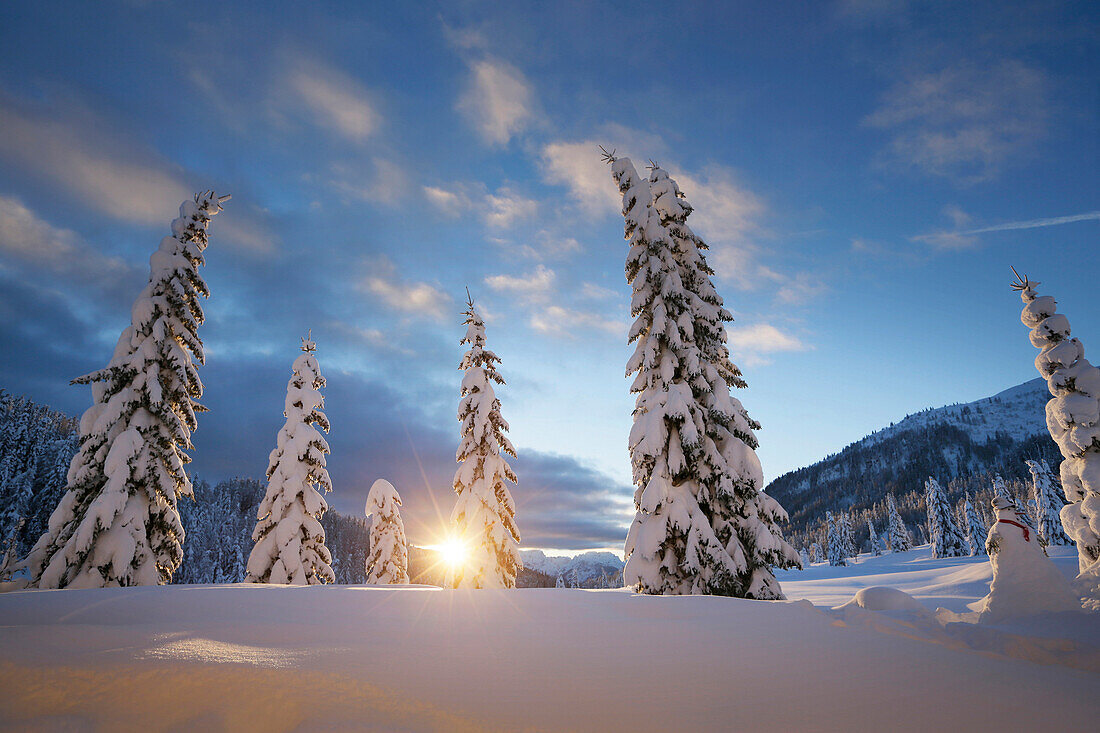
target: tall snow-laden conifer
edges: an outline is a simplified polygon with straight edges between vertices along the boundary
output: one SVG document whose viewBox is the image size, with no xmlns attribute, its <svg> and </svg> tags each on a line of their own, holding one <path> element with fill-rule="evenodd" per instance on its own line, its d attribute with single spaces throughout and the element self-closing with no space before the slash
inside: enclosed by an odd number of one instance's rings
<svg viewBox="0 0 1100 733">
<path fill-rule="evenodd" d="M 406 536 L 400 514 L 401 499 L 394 486 L 384 479 L 377 479 L 371 487 L 366 502 L 365 513 L 372 517 L 369 545 L 369 554 L 366 562 L 367 584 L 409 584 Z"/>
<path fill-rule="evenodd" d="M 169 582 L 182 559 L 184 534 L 177 503 L 180 497 L 192 495 L 192 486 L 185 470 L 196 418 L 203 389 L 195 364 L 205 360 L 197 330 L 204 318 L 200 298 L 210 294 L 198 271 L 208 242 L 206 228 L 225 198 L 207 192 L 183 203 L 168 235 L 150 258 L 150 280 L 132 307 L 131 325 L 122 332 L 108 366 L 73 381 L 92 385 L 93 403 L 80 420 L 80 449 L 69 466 L 66 491 L 42 535 L 24 562 L 32 585 L 42 588 L 154 585 Z"/>
<path fill-rule="evenodd" d="M 1002 498 L 1016 504 L 1016 501 L 1008 487 L 1006 482 L 1000 474 L 995 474 L 992 483 L 992 491 L 995 498 Z"/>
<path fill-rule="evenodd" d="M 844 546 L 844 551 L 847 557 L 854 558 L 858 556 L 858 548 L 856 547 L 850 513 L 846 512 L 840 514 L 838 520 L 841 531 L 841 536 Z"/>
<path fill-rule="evenodd" d="M 986 537 L 987 530 L 985 525 L 982 521 L 970 500 L 969 494 L 966 494 L 964 501 L 964 513 L 966 522 L 967 540 L 969 547 L 971 556 L 985 555 L 985 549 L 984 545 Z"/>
<path fill-rule="evenodd" d="M 875 530 L 873 523 L 869 518 L 867 522 L 869 531 L 870 543 L 870 550 L 872 555 L 879 556 L 882 554 L 881 547 L 877 532 Z"/>
<path fill-rule="evenodd" d="M 779 591 L 771 569 L 798 567 L 796 550 L 783 539 L 779 524 L 788 520 L 781 505 L 763 491 L 763 477 L 755 450 L 759 444 L 753 432 L 761 426 L 749 416 L 741 402 L 731 394 L 731 389 L 747 387 L 740 369 L 731 361 L 725 324 L 733 321 L 713 283 L 714 272 L 706 260 L 707 245 L 686 223 L 693 209 L 674 179 L 653 163 L 649 181 L 653 206 L 670 238 L 691 314 L 692 327 L 689 336 L 696 344 L 701 362 L 699 376 L 691 380 L 693 392 L 701 405 L 704 424 L 699 454 L 701 491 L 699 496 L 716 535 L 732 557 L 737 553 L 729 548 L 738 541 L 749 566 L 743 585 L 746 597 L 771 598 Z"/>
<path fill-rule="evenodd" d="M 501 362 L 495 353 L 485 348 L 485 324 L 469 297 L 465 311 L 467 331 L 460 343 L 470 345 L 458 368 L 464 371 L 458 413 L 462 438 L 455 459 L 462 464 L 454 476 L 453 485 L 457 497 L 451 520 L 466 551 L 465 562 L 449 570 L 447 584 L 456 588 L 515 588 L 516 574 L 522 565 L 518 552 L 520 535 L 515 518 L 515 505 L 507 483 L 515 484 L 519 481 L 503 455 L 517 456 L 506 434 L 509 427 L 501 414 L 501 405 L 493 386 L 506 384 L 495 366 Z"/>
<path fill-rule="evenodd" d="M 650 594 L 718 594 L 766 599 L 783 598 L 771 568 L 800 566 L 799 555 L 773 528 L 787 517 L 777 502 L 759 491 L 763 478 L 755 452 L 754 426 L 739 403 L 729 395 L 729 387 L 744 385 L 726 350 L 724 322 L 730 319 L 713 290 L 698 241 L 683 222 L 691 208 L 674 192 L 666 195 L 639 176 L 630 159 L 606 156 L 622 197 L 628 251 L 625 274 L 633 290 L 631 311 L 635 319 L 628 338 L 636 346 L 626 370 L 635 377 L 630 390 L 637 394 L 629 443 L 634 476 L 636 514 L 626 541 L 624 584 Z"/>
<path fill-rule="evenodd" d="M 961 532 L 955 523 L 954 514 L 947 500 L 946 493 L 937 480 L 930 476 L 925 485 L 925 494 L 931 538 L 933 558 L 960 557 L 967 554 L 968 548 Z"/>
<path fill-rule="evenodd" d="M 897 509 L 896 503 L 892 494 L 887 494 L 888 534 L 890 546 L 892 552 L 904 552 L 911 549 L 911 540 L 907 529 Z"/>
<path fill-rule="evenodd" d="M 1085 359 L 1083 346 L 1077 338 L 1072 337 L 1068 319 L 1057 312 L 1055 299 L 1050 296 L 1038 296 L 1035 289 L 1038 284 L 1018 275 L 1012 287 L 1020 292 L 1024 305 L 1020 320 L 1031 329 L 1030 340 L 1040 352 L 1035 361 L 1036 368 L 1047 381 L 1052 398 L 1046 405 L 1047 428 L 1064 458 L 1059 469 L 1062 486 L 1068 504 L 1061 509 L 1060 516 L 1066 534 L 1077 543 L 1079 566 L 1078 588 L 1087 598 L 1087 606 L 1100 608 L 1100 370 Z"/>
<path fill-rule="evenodd" d="M 1060 518 L 1061 508 L 1065 505 L 1058 493 L 1051 471 L 1045 460 L 1037 461 L 1028 460 L 1026 462 L 1032 477 L 1032 499 L 1035 509 L 1035 522 L 1037 531 L 1044 544 L 1062 546 L 1072 544 L 1072 540 L 1065 534 Z"/>
<path fill-rule="evenodd" d="M 329 422 L 323 410 L 324 400 L 320 390 L 326 383 L 314 353 L 317 345 L 309 338 L 302 341 L 301 353 L 294 361 L 284 404 L 285 423 L 278 433 L 276 446 L 269 457 L 267 490 L 257 510 L 257 523 L 252 536 L 255 543 L 247 563 L 247 582 L 303 585 L 335 582 L 331 553 L 325 544 L 326 536 L 321 520 L 328 506 L 318 487 L 327 493 L 332 488 L 326 465 L 326 456 L 331 450 L 320 430 L 329 431 Z"/>
<path fill-rule="evenodd" d="M 828 559 L 830 566 L 846 566 L 848 557 L 843 534 L 844 533 L 840 517 L 834 519 L 831 512 L 827 512 L 826 518 L 827 528 L 827 549 Z"/>
</svg>

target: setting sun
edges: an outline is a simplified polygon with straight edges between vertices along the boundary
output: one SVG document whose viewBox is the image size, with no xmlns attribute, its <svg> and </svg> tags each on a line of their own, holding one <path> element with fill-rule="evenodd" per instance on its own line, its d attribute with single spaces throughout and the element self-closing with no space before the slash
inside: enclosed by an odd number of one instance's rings
<svg viewBox="0 0 1100 733">
<path fill-rule="evenodd" d="M 460 566 L 464 563 L 468 554 L 468 550 L 465 544 L 459 539 L 450 539 L 436 547 L 444 563 L 453 568 Z"/>
</svg>

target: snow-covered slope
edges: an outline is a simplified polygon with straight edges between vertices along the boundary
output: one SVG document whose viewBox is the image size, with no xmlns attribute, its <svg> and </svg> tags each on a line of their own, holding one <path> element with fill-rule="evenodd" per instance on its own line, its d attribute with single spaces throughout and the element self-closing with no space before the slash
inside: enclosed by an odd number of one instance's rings
<svg viewBox="0 0 1100 733">
<path fill-rule="evenodd" d="M 1017 436 L 1032 435 L 1046 432 L 1045 404 L 1051 397 L 1043 378 L 1035 378 L 986 398 L 967 403 L 959 403 L 937 408 L 932 408 L 907 416 L 899 422 L 871 434 L 859 442 L 868 445 L 880 442 L 903 431 L 941 424 L 953 425 L 967 434 L 976 443 L 985 443 L 1000 433 Z"/>
<path fill-rule="evenodd" d="M 641 597 L 626 592 L 541 589 L 458 591 L 416 586 L 400 587 L 224 585 L 0 593 L 0 728 L 16 730 L 404 730 L 559 730 L 598 731 L 741 730 L 1050 730 L 1089 730 L 1095 727 L 1100 676 L 1100 644 L 1096 617 L 1079 614 L 1034 619 L 1029 626 L 987 627 L 940 622 L 930 613 L 899 604 L 879 611 L 857 606 L 830 610 L 863 586 L 901 585 L 931 609 L 942 600 L 955 609 L 987 592 L 983 564 L 975 560 L 931 561 L 924 550 L 867 560 L 851 568 L 815 568 L 780 574 L 789 603 L 711 597 Z"/>
</svg>

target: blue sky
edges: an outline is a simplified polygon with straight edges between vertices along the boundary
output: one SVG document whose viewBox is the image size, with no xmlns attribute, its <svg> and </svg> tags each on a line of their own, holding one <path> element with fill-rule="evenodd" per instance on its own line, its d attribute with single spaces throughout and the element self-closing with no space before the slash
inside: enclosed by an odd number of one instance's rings
<svg viewBox="0 0 1100 733">
<path fill-rule="evenodd" d="M 147 261 L 184 196 L 208 187 L 234 196 L 210 227 L 204 404 L 192 466 L 201 477 L 261 476 L 278 427 L 286 382 L 301 336 L 312 328 L 328 387 L 335 508 L 359 513 L 372 480 L 386 476 L 402 491 L 411 540 L 431 543 L 452 505 L 461 305 L 466 285 L 487 315 L 489 344 L 501 356 L 508 385 L 499 391 L 517 449 L 519 521 L 526 546 L 562 549 L 620 548 L 631 511 L 626 437 L 632 404 L 624 374 L 628 299 L 619 201 L 597 145 L 667 167 L 697 210 L 690 221 L 711 246 L 720 292 L 735 315 L 730 346 L 750 385 L 738 395 L 762 425 L 760 455 L 768 479 L 814 461 L 912 411 L 990 394 L 1036 376 L 1018 299 L 1008 288 L 1013 263 L 1055 296 L 1091 355 L 1099 348 L 1100 118 L 1100 11 L 1094 3 L 929 3 L 851 0 L 833 3 L 309 3 L 5 3 L 0 18 L 0 385 L 78 415 L 91 397 L 67 381 L 105 363 L 147 274 Z"/>
</svg>

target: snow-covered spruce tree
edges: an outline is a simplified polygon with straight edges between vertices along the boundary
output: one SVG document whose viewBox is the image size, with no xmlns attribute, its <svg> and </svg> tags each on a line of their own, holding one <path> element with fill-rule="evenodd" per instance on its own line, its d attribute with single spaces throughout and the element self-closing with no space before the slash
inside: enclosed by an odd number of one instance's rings
<svg viewBox="0 0 1100 733">
<path fill-rule="evenodd" d="M 1060 468 L 1061 484 L 1068 504 L 1061 509 L 1060 515 L 1065 533 L 1077 543 L 1079 566 L 1078 588 L 1089 598 L 1089 605 L 1100 607 L 1100 371 L 1085 358 L 1082 343 L 1072 336 L 1068 319 L 1057 312 L 1055 299 L 1050 296 L 1038 296 L 1034 288 L 1039 284 L 1018 275 L 1012 289 L 1019 291 L 1024 304 L 1020 320 L 1031 329 L 1030 340 L 1040 351 L 1035 361 L 1036 368 L 1047 381 L 1052 398 L 1046 405 L 1047 424 L 1052 437 L 1058 445 L 1063 458 Z"/>
<path fill-rule="evenodd" d="M 66 492 L 50 518 L 47 528 L 24 561 L 32 586 L 47 588 L 153 585 L 168 582 L 181 562 L 184 535 L 177 504 L 179 498 L 193 493 L 185 468 L 199 405 L 203 387 L 194 362 L 204 362 L 204 352 L 197 331 L 204 318 L 200 298 L 210 294 L 198 271 L 208 242 L 206 229 L 226 198 L 207 191 L 182 204 L 170 232 L 150 259 L 150 280 L 133 305 L 131 325 L 122 332 L 108 366 L 73 381 L 92 385 L 93 403 L 80 420 L 80 448 L 68 468 Z"/>
<path fill-rule="evenodd" d="M 801 566 L 797 551 L 783 540 L 776 526 L 787 517 L 778 503 L 759 490 L 763 483 L 752 430 L 757 427 L 728 389 L 745 384 L 729 359 L 724 323 L 731 318 L 713 289 L 699 241 L 683 222 L 691 209 L 678 195 L 664 196 L 639 176 L 630 159 L 607 156 L 622 198 L 628 251 L 625 274 L 633 290 L 631 311 L 635 319 L 628 340 L 636 346 L 626 370 L 635 377 L 630 390 L 637 394 L 629 443 L 634 476 L 636 515 L 626 542 L 624 584 L 650 594 L 712 594 L 767 599 L 783 598 L 772 568 Z"/>
<path fill-rule="evenodd" d="M 320 430 L 329 431 L 329 421 L 322 410 L 325 401 L 319 390 L 327 384 L 314 354 L 317 345 L 308 337 L 302 340 L 301 354 L 294 361 L 284 404 L 285 423 L 278 433 L 276 446 L 269 457 L 267 490 L 257 510 L 257 523 L 252 535 L 254 542 L 247 564 L 246 582 L 304 585 L 335 582 L 331 554 L 325 543 L 326 538 L 321 519 L 328 507 L 319 487 L 327 493 L 332 488 L 326 465 L 326 456 L 331 450 Z"/>
<path fill-rule="evenodd" d="M 827 547 L 828 561 L 831 566 L 845 566 L 848 564 L 845 544 L 843 536 L 843 528 L 839 517 L 834 521 L 831 512 L 827 512 L 826 518 L 827 528 Z"/>
<path fill-rule="evenodd" d="M 17 536 L 25 521 L 24 519 L 19 519 L 12 533 L 3 541 L 3 553 L 0 557 L 0 582 L 8 582 L 12 579 L 12 574 L 18 566 L 17 545 Z"/>
<path fill-rule="evenodd" d="M 841 536 L 844 546 L 845 557 L 854 558 L 858 557 L 858 548 L 856 547 L 850 513 L 846 512 L 840 514 L 838 519 L 841 531 Z"/>
<path fill-rule="evenodd" d="M 707 244 L 688 226 L 687 219 L 693 210 L 675 180 L 654 163 L 651 167 L 650 186 L 653 205 L 673 244 L 673 254 L 680 266 L 681 281 L 688 295 L 692 321 L 691 336 L 698 348 L 701 364 L 701 378 L 692 379 L 693 390 L 704 409 L 702 456 L 710 464 L 711 476 L 702 471 L 703 500 L 710 503 L 709 513 L 716 536 L 728 546 L 735 537 L 740 541 L 752 571 L 761 577 L 748 581 L 748 597 L 770 598 L 769 592 L 759 593 L 755 588 L 776 588 L 771 568 L 795 568 L 796 551 L 783 538 L 779 525 L 788 519 L 787 513 L 773 498 L 763 492 L 763 478 L 755 451 L 759 444 L 753 432 L 761 426 L 748 415 L 741 402 L 731 395 L 731 388 L 747 388 L 740 369 L 731 361 L 725 324 L 733 321 L 713 283 L 714 272 L 706 261 Z"/>
<path fill-rule="evenodd" d="M 820 545 L 816 542 L 813 542 L 810 548 L 810 557 L 812 563 L 820 562 L 822 559 L 822 554 Z"/>
<path fill-rule="evenodd" d="M 804 546 L 800 552 L 800 560 L 803 568 L 809 568 L 811 564 L 810 556 L 806 548 Z"/>
<path fill-rule="evenodd" d="M 974 507 L 967 492 L 964 501 L 964 512 L 966 521 L 967 539 L 971 556 L 985 555 L 984 545 L 987 533 L 987 529 Z"/>
<path fill-rule="evenodd" d="M 887 501 L 888 527 L 888 535 L 890 547 L 892 552 L 904 552 L 911 550 L 911 540 L 907 529 L 897 509 L 896 503 L 892 494 L 887 494 Z"/>
<path fill-rule="evenodd" d="M 870 551 L 872 555 L 877 556 L 882 555 L 880 542 L 872 520 L 867 520 L 870 540 Z"/>
<path fill-rule="evenodd" d="M 1008 487 L 1006 482 L 1000 474 L 995 474 L 992 483 L 992 491 L 995 498 L 1003 498 L 1015 504 L 1015 499 Z"/>
<path fill-rule="evenodd" d="M 460 343 L 470 345 L 458 368 L 464 371 L 458 412 L 461 440 L 455 459 L 462 464 L 454 476 L 453 485 L 457 498 L 451 517 L 460 541 L 466 549 L 466 561 L 448 571 L 447 585 L 457 588 L 514 588 L 517 572 L 522 566 L 518 551 L 520 535 L 515 518 L 516 507 L 506 482 L 517 483 L 517 477 L 502 454 L 517 456 L 506 432 L 509 426 L 501 414 L 501 405 L 492 385 L 505 383 L 495 366 L 501 362 L 495 353 L 485 348 L 485 323 L 474 307 L 472 298 L 468 298 L 465 323 L 467 331 Z"/>
<path fill-rule="evenodd" d="M 952 511 L 943 488 L 934 478 L 930 477 L 925 485 L 925 495 L 931 539 L 933 557 L 940 558 L 965 556 L 968 552 L 968 548 L 961 532 L 956 525 Z"/>
<path fill-rule="evenodd" d="M 1028 460 L 1026 463 L 1032 476 L 1032 491 L 1035 508 L 1035 521 L 1038 534 L 1045 545 L 1055 545 L 1062 546 L 1072 544 L 1072 540 L 1065 534 L 1060 518 L 1060 512 L 1064 503 L 1059 495 L 1049 467 L 1045 460 L 1037 461 Z"/>
<path fill-rule="evenodd" d="M 373 517 L 370 530 L 369 553 L 366 563 L 367 584 L 409 584 L 406 537 L 400 513 L 401 499 L 394 486 L 384 479 L 377 479 L 371 487 L 366 501 L 365 514 Z"/>
</svg>

